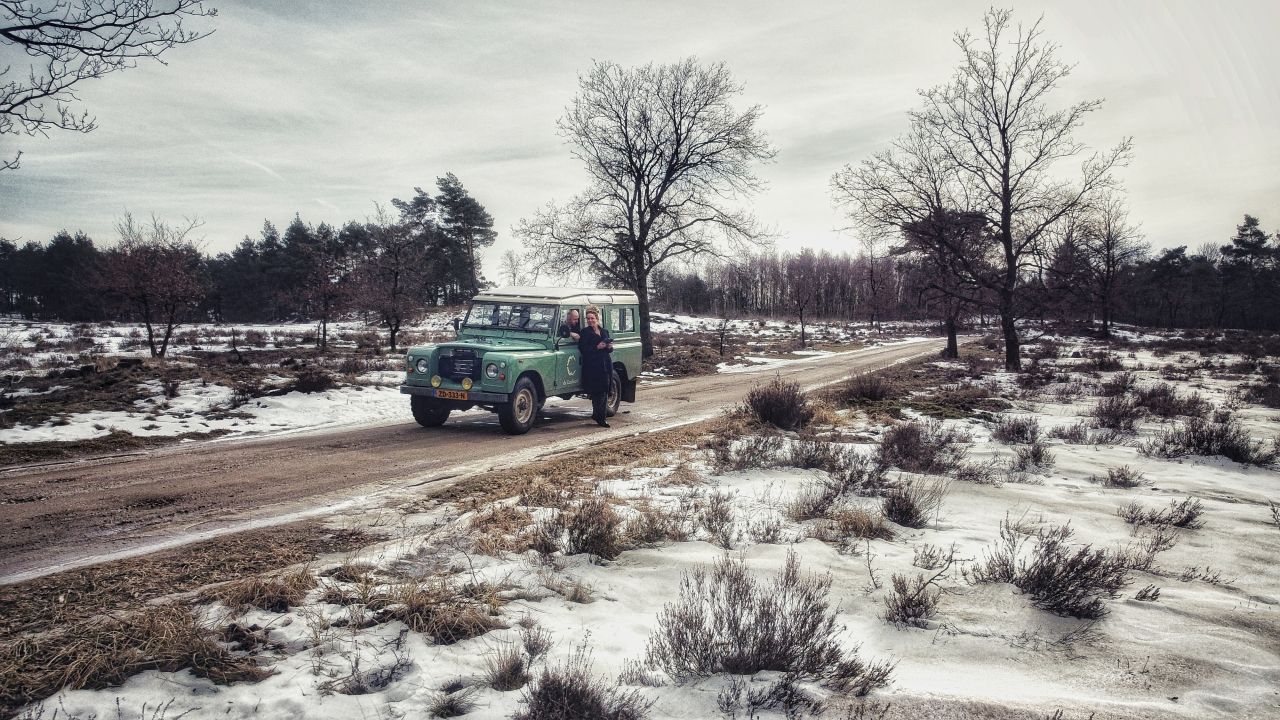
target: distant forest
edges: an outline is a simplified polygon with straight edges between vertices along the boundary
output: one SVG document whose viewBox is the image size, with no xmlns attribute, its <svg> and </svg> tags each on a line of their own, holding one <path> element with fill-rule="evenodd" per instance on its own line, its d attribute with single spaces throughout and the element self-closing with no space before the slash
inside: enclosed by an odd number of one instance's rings
<svg viewBox="0 0 1280 720">
<path fill-rule="evenodd" d="M 460 304 L 481 288 L 494 285 L 482 275 L 478 252 L 494 242 L 493 220 L 452 174 L 440 179 L 436 197 L 418 188 L 410 201 L 392 200 L 394 212 L 369 222 L 310 225 L 297 215 L 282 231 L 268 221 L 256 238 L 246 236 L 233 251 L 210 256 L 202 252 L 176 228 L 127 220 L 120 228 L 124 241 L 103 249 L 85 234 L 61 232 L 47 243 L 0 241 L 0 312 L 29 319 L 81 322 L 142 320 L 165 303 L 178 304 L 179 320 L 236 323 L 311 321 L 323 324 L 339 316 L 362 312 L 395 333 L 424 308 Z M 1170 328 L 1280 329 L 1280 233 L 1267 235 L 1256 217 L 1247 216 L 1227 242 L 1206 243 L 1192 253 L 1182 246 L 1153 253 L 1136 243 L 1114 268 L 1090 242 L 1064 242 L 1025 276 L 1026 319 L 1118 322 Z M 920 255 L 889 244 L 852 253 L 759 251 L 734 258 L 710 258 L 686 269 L 657 268 L 650 287 L 652 306 L 662 311 L 732 317 L 757 316 L 871 321 L 943 319 L 936 287 L 939 273 Z M 168 239 L 169 249 L 154 269 L 126 262 L 130 245 L 152 243 Z M 508 252 L 505 282 L 519 280 L 518 258 Z M 965 313 L 969 319 L 992 316 L 994 306 L 978 304 Z M 149 276 L 155 289 L 151 296 L 133 285 Z M 190 279 L 189 288 L 173 287 L 178 275 Z"/>
</svg>

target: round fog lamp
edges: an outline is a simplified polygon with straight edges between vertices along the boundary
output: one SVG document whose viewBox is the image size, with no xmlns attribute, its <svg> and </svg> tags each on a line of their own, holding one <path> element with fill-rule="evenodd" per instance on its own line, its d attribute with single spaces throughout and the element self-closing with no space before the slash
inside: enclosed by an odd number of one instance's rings
<svg viewBox="0 0 1280 720">
<path fill-rule="evenodd" d="M 486 366 L 485 371 L 486 376 L 491 379 L 498 377 L 498 369 L 497 364 L 491 363 Z"/>
<path fill-rule="evenodd" d="M 442 381 L 439 375 L 433 375 L 430 382 L 432 386 L 438 388 L 441 384 Z"/>
<path fill-rule="evenodd" d="M 429 372 L 429 363 L 428 359 L 424 358 L 419 358 L 416 362 L 415 366 L 418 373 L 425 374 Z"/>
<path fill-rule="evenodd" d="M 464 390 L 470 390 L 473 384 L 472 379 L 468 377 L 461 380 L 461 385 Z"/>
</svg>

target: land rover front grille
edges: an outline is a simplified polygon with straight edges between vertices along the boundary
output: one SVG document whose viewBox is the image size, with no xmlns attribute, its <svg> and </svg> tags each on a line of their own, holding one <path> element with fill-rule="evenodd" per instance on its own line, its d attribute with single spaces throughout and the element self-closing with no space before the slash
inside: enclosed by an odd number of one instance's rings
<svg viewBox="0 0 1280 720">
<path fill-rule="evenodd" d="M 456 350 L 453 355 L 440 358 L 440 374 L 456 381 L 469 376 L 473 381 L 480 381 L 480 365 L 473 350 Z"/>
</svg>

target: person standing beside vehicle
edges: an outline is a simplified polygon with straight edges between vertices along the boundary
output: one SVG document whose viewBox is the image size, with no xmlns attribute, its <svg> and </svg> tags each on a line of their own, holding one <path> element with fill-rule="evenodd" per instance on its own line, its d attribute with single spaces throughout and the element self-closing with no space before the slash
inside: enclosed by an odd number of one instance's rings
<svg viewBox="0 0 1280 720">
<path fill-rule="evenodd" d="M 600 427 L 610 427 L 606 419 L 608 396 L 613 369 L 611 355 L 613 348 L 613 342 L 608 332 L 600 323 L 600 312 L 597 306 L 591 305 L 586 310 L 586 327 L 582 329 L 578 342 L 581 358 L 583 390 L 591 397 L 593 411 L 592 417 Z"/>
</svg>

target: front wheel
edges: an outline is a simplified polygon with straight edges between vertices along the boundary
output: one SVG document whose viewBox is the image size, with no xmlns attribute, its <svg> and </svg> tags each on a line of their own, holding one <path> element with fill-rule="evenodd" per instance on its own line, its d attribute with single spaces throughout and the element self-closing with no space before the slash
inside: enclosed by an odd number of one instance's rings
<svg viewBox="0 0 1280 720">
<path fill-rule="evenodd" d="M 617 413 L 620 406 L 621 398 L 621 381 L 618 372 L 615 370 L 610 373 L 610 381 L 609 390 L 606 402 L 606 417 L 613 417 Z"/>
<path fill-rule="evenodd" d="M 539 406 L 537 391 L 533 383 L 527 378 L 522 378 L 517 381 L 509 402 L 498 406 L 498 413 L 500 424 L 505 432 L 512 435 L 526 434 L 534 424 Z"/>
<path fill-rule="evenodd" d="M 415 420 L 423 427 L 437 427 L 445 423 L 452 409 L 447 405 L 435 399 L 415 395 L 411 397 L 411 409 Z"/>
</svg>

